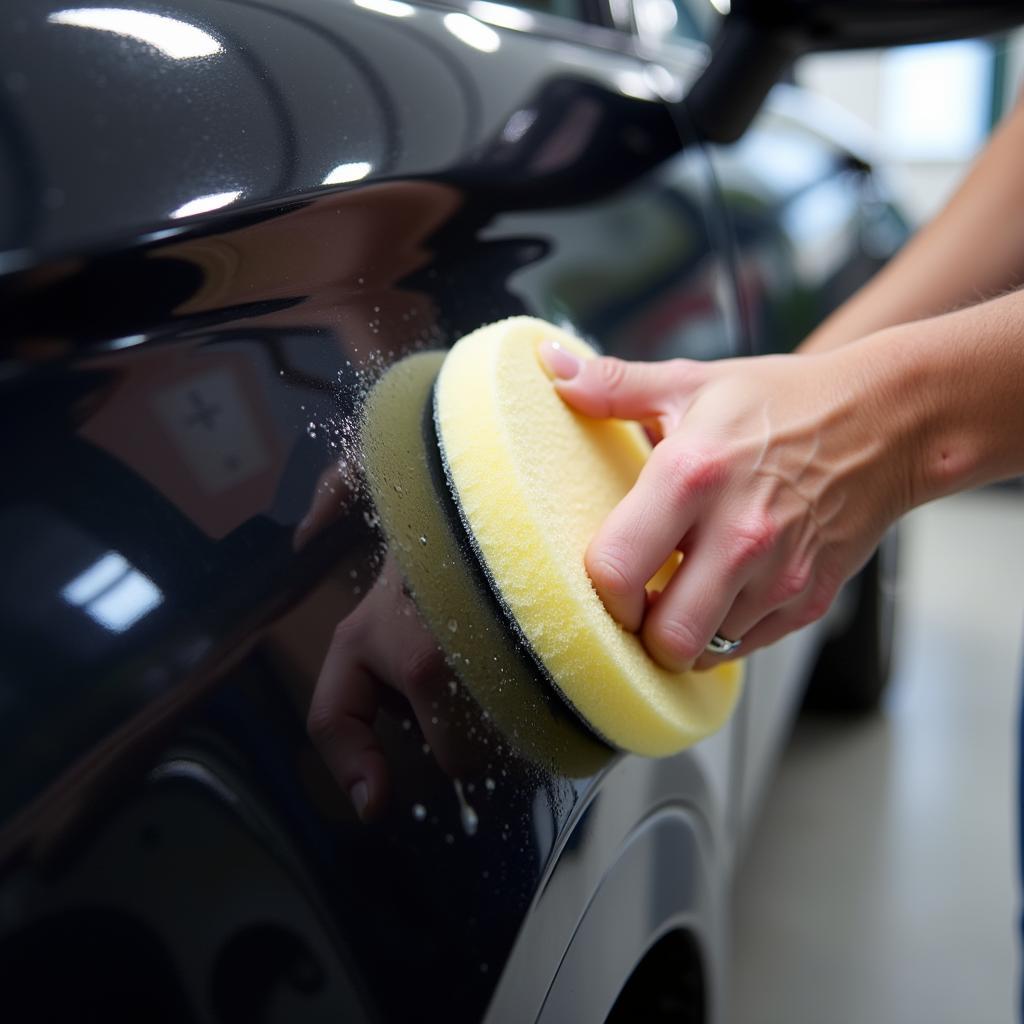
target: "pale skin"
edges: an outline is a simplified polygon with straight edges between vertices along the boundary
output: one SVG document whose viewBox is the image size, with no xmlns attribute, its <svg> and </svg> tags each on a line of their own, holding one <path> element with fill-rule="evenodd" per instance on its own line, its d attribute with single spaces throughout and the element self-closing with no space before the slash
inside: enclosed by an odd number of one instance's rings
<svg viewBox="0 0 1024 1024">
<path fill-rule="evenodd" d="M 1016 104 L 949 204 L 881 273 L 823 323 L 793 355 L 702 362 L 632 363 L 604 357 L 582 362 L 550 342 L 540 350 L 563 400 L 586 415 L 638 420 L 661 438 L 634 487 L 596 533 L 586 553 L 586 567 L 609 612 L 625 627 L 639 633 L 652 656 L 668 669 L 707 668 L 721 660 L 703 651 L 714 634 L 744 641 L 738 655 L 749 653 L 824 615 L 844 582 L 862 567 L 889 526 L 910 509 L 947 494 L 1024 473 L 1024 289 L 1015 291 L 1024 279 L 1024 101 Z M 684 565 L 654 602 L 645 596 L 645 583 L 676 547 L 684 552 Z"/>
</svg>

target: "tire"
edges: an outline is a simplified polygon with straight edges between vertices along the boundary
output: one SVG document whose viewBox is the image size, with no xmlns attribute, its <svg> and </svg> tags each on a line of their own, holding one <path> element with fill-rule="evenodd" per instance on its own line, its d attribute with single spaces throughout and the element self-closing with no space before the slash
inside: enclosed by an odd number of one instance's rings
<svg viewBox="0 0 1024 1024">
<path fill-rule="evenodd" d="M 856 716 L 870 714 L 879 708 L 888 685 L 891 672 L 896 606 L 896 584 L 898 576 L 898 535 L 895 529 L 887 534 L 878 549 L 861 572 L 849 585 L 856 588 L 852 613 L 842 631 L 828 640 L 819 655 L 805 693 L 803 709 L 816 713 Z"/>
</svg>

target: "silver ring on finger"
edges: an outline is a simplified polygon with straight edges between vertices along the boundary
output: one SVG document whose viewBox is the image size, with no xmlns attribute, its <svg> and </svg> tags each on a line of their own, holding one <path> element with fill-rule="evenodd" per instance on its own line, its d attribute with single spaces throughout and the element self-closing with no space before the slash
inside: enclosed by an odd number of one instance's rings
<svg viewBox="0 0 1024 1024">
<path fill-rule="evenodd" d="M 742 639 L 730 640 L 716 632 L 705 648 L 706 652 L 715 655 L 725 655 L 730 654 L 737 650 L 742 644 Z"/>
</svg>

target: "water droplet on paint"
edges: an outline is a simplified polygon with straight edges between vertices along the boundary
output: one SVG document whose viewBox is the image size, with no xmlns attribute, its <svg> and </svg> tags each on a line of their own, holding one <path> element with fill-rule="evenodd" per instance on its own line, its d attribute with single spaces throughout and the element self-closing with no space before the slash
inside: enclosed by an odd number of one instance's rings
<svg viewBox="0 0 1024 1024">
<path fill-rule="evenodd" d="M 460 816 L 463 828 L 468 837 L 476 834 L 479 822 L 478 816 L 474 809 L 467 801 L 460 782 L 457 778 L 454 782 L 455 791 L 460 807 Z"/>
</svg>

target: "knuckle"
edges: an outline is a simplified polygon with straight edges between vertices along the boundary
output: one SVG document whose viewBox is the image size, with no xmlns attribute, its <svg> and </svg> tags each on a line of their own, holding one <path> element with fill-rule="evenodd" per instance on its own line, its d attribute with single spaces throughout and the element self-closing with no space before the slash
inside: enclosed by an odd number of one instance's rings
<svg viewBox="0 0 1024 1024">
<path fill-rule="evenodd" d="M 673 619 L 667 619 L 654 624 L 649 639 L 651 643 L 673 663 L 686 664 L 693 662 L 704 650 L 705 644 L 696 634 L 692 627 L 686 623 Z"/>
<path fill-rule="evenodd" d="M 355 629 L 351 616 L 343 619 L 336 624 L 333 630 L 331 641 L 331 647 L 336 650 L 343 650 L 352 645 L 358 634 Z"/>
<path fill-rule="evenodd" d="M 811 625 L 819 619 L 820 615 L 815 607 L 806 604 L 794 617 L 793 624 L 794 629 L 801 629 Z"/>
<path fill-rule="evenodd" d="M 828 611 L 834 599 L 835 591 L 831 586 L 819 586 L 813 592 L 801 611 L 799 618 L 802 626 L 809 625 L 821 619 Z"/>
<path fill-rule="evenodd" d="M 804 565 L 798 565 L 787 568 L 776 580 L 769 593 L 769 601 L 775 607 L 786 604 L 802 595 L 810 585 L 810 569 Z"/>
<path fill-rule="evenodd" d="M 777 527 L 769 515 L 763 514 L 749 519 L 733 528 L 729 533 L 730 555 L 730 567 L 735 571 L 746 569 L 771 553 L 777 544 L 779 535 Z"/>
<path fill-rule="evenodd" d="M 675 505 L 683 504 L 705 495 L 718 489 L 724 481 L 726 474 L 726 468 L 723 458 L 715 453 L 688 450 L 673 452 L 667 456 L 664 471 L 668 481 L 667 491 Z"/>
<path fill-rule="evenodd" d="M 701 452 L 691 458 L 686 475 L 686 479 L 689 489 L 699 494 L 710 492 L 718 489 L 724 482 L 727 476 L 728 468 L 724 457 L 719 453 Z"/>
<path fill-rule="evenodd" d="M 585 559 L 586 568 L 592 582 L 599 592 L 615 596 L 626 596 L 632 592 L 634 585 L 628 559 L 620 552 L 613 547 L 606 547 L 596 550 L 588 550 Z"/>
<path fill-rule="evenodd" d="M 403 655 L 400 666 L 401 677 L 405 684 L 407 692 L 417 691 L 427 693 L 436 688 L 438 663 L 438 656 L 434 649 L 428 646 L 413 649 Z"/>
<path fill-rule="evenodd" d="M 614 391 L 621 387 L 628 373 L 628 364 L 623 360 L 613 357 L 600 357 L 592 362 L 597 381 L 606 391 Z"/>
<path fill-rule="evenodd" d="M 674 380 L 680 383 L 686 383 L 699 379 L 701 364 L 695 360 L 678 357 L 664 361 L 662 365 L 665 373 L 671 375 Z"/>
<path fill-rule="evenodd" d="M 335 718 L 331 707 L 328 703 L 314 699 L 308 711 L 306 721 L 307 732 L 314 744 L 320 746 L 328 744 L 335 738 L 336 732 Z"/>
</svg>

